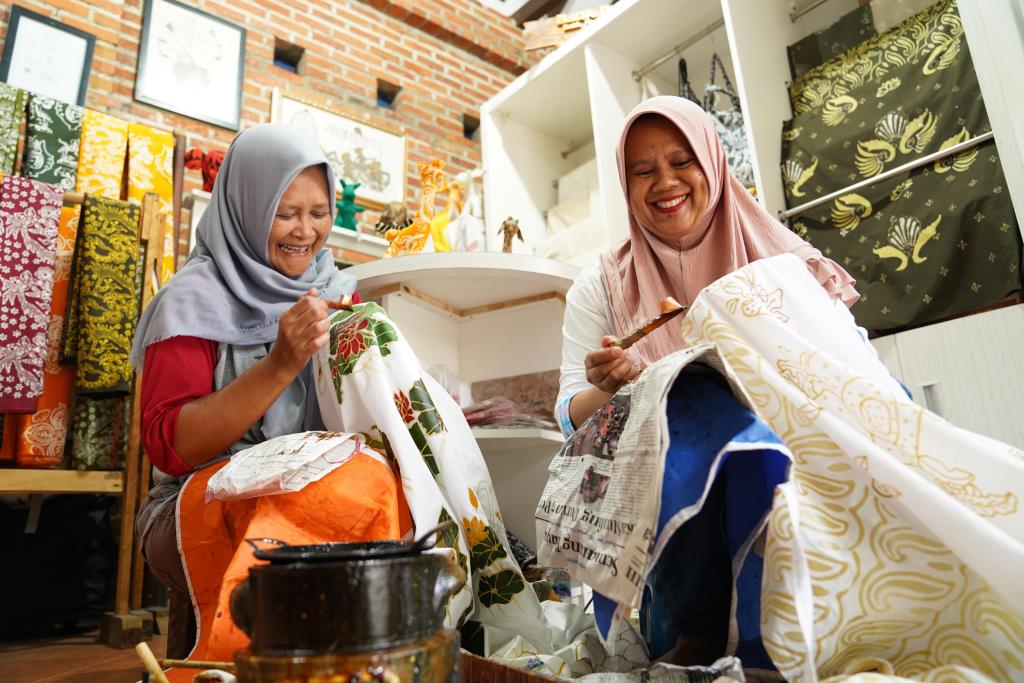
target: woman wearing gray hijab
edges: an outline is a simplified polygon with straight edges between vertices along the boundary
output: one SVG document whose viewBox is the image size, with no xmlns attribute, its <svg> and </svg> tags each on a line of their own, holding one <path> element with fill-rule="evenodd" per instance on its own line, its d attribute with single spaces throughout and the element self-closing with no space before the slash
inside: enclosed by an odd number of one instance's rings
<svg viewBox="0 0 1024 683">
<path fill-rule="evenodd" d="M 327 306 L 321 297 L 336 300 L 355 291 L 355 279 L 338 271 L 325 244 L 333 222 L 335 176 L 318 144 L 306 131 L 286 125 L 268 124 L 246 129 L 235 138 L 223 161 L 209 205 L 198 224 L 196 246 L 185 265 L 155 297 L 141 319 L 132 350 L 132 363 L 143 367 L 141 401 L 141 442 L 159 472 L 135 523 L 144 556 L 157 577 L 173 589 L 188 593 L 175 533 L 175 502 L 188 473 L 272 437 L 323 428 L 313 387 L 311 358 L 328 340 Z"/>
</svg>

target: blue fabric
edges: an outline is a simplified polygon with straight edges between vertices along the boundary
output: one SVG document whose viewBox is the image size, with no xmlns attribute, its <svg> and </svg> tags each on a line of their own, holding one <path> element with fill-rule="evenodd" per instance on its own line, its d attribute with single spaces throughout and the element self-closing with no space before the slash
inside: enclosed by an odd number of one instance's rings
<svg viewBox="0 0 1024 683">
<path fill-rule="evenodd" d="M 673 647 L 679 633 L 694 635 L 728 617 L 728 598 L 718 604 L 710 594 L 719 593 L 723 580 L 734 585 L 736 594 L 735 610 L 739 639 L 736 655 L 749 667 L 774 669 L 760 641 L 760 590 L 763 559 L 752 550 L 738 567 L 738 576 L 730 576 L 729 566 L 736 568 L 740 553 L 771 508 L 774 489 L 788 477 L 789 453 L 776 435 L 734 397 L 719 374 L 703 366 L 689 366 L 675 382 L 667 399 L 669 438 L 658 523 L 658 543 L 666 543 L 647 580 L 640 628 L 653 658 L 659 657 Z M 616 604 L 595 593 L 595 617 L 602 635 L 607 636 Z M 676 532 L 663 540 L 666 528 L 681 524 Z M 708 615 L 709 608 L 726 614 Z"/>
</svg>

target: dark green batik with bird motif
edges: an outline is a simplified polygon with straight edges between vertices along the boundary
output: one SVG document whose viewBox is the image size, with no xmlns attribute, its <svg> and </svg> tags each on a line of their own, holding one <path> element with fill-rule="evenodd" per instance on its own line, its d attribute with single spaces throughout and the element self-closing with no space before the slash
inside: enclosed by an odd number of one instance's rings
<svg viewBox="0 0 1024 683">
<path fill-rule="evenodd" d="M 137 230 L 139 206 L 94 195 L 86 195 L 75 251 L 66 327 L 63 342 L 63 356 L 77 366 L 76 389 L 78 394 L 110 396 L 129 393 L 132 374 L 129 356 L 138 316 L 138 301 L 135 290 L 136 272 L 139 249 Z"/>
<path fill-rule="evenodd" d="M 874 330 L 889 330 L 933 321 L 992 305 L 1020 288 L 1020 235 L 994 142 L 989 141 L 814 208 L 791 219 L 791 228 L 853 274 L 862 297 L 852 310 L 859 324 Z M 808 90 L 794 90 L 794 106 L 799 113 L 783 127 L 782 171 L 788 207 L 796 206 L 959 143 L 991 130 L 955 3 L 942 2 L 884 34 L 810 72 L 800 81 Z"/>
<path fill-rule="evenodd" d="M 809 70 L 822 64 L 828 60 L 843 54 L 877 34 L 870 5 L 864 4 L 843 16 L 831 25 L 810 35 L 787 47 L 790 69 L 793 78 L 797 79 Z"/>
</svg>

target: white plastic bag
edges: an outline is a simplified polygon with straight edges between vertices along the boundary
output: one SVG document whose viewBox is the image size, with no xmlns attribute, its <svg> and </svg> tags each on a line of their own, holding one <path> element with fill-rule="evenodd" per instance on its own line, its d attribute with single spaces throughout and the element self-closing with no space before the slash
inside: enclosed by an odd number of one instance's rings
<svg viewBox="0 0 1024 683">
<path fill-rule="evenodd" d="M 346 462 L 358 451 L 363 440 L 362 435 L 324 431 L 312 431 L 277 437 L 234 454 L 227 465 L 211 477 L 208 483 L 205 499 L 226 501 L 298 491 L 310 483 L 318 480 Z M 369 448 L 368 453 L 374 454 Z"/>
</svg>

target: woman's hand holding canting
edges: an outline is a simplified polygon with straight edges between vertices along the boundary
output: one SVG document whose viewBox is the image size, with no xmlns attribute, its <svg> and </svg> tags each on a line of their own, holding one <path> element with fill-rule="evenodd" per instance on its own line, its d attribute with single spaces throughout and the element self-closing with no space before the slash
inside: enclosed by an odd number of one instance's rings
<svg viewBox="0 0 1024 683">
<path fill-rule="evenodd" d="M 277 337 L 269 356 L 275 367 L 290 378 L 294 378 L 306 366 L 313 354 L 326 344 L 329 338 L 329 330 L 328 309 L 326 303 L 317 296 L 317 289 L 311 289 L 283 314 L 279 320 L 279 328 Z"/>
<path fill-rule="evenodd" d="M 624 385 L 637 377 L 639 370 L 625 350 L 610 345 L 615 341 L 614 337 L 606 336 L 601 339 L 602 348 L 589 352 L 585 359 L 586 376 L 589 383 L 607 393 L 613 394 Z"/>
</svg>

